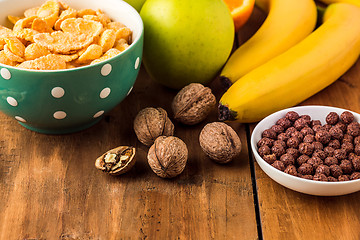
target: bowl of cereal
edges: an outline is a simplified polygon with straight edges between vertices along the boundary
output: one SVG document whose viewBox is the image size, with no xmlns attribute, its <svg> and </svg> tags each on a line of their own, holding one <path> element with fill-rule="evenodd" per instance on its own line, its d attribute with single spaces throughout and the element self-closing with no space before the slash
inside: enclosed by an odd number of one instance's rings
<svg viewBox="0 0 360 240">
<path fill-rule="evenodd" d="M 103 115 L 120 103 L 131 91 L 137 77 L 141 63 L 143 46 L 143 24 L 140 16 L 136 10 L 124 1 L 118 0 L 72 0 L 56 1 L 34 0 L 30 1 L 16 0 L 2 0 L 0 4 L 0 51 L 0 111 L 13 118 L 26 128 L 37 132 L 49 134 L 59 134 L 75 132 L 85 129 L 93 125 L 101 119 Z"/>
<path fill-rule="evenodd" d="M 349 194 L 360 190 L 360 114 L 348 110 L 327 106 L 318 106 L 314 105 L 295 107 L 281 110 L 268 116 L 257 124 L 251 135 L 251 149 L 256 160 L 261 169 L 271 178 L 278 183 L 290 189 L 307 194 L 321 196 L 333 196 Z"/>
</svg>

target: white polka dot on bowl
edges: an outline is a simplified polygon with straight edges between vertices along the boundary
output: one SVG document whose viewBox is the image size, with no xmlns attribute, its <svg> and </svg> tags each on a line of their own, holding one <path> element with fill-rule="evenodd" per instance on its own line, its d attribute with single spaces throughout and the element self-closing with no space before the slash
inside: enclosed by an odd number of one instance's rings
<svg viewBox="0 0 360 240">
<path fill-rule="evenodd" d="M 57 119 L 63 119 L 68 115 L 63 111 L 56 111 L 53 115 L 54 118 Z"/>
<path fill-rule="evenodd" d="M 95 114 L 94 114 L 93 118 L 97 118 L 104 114 L 104 111 L 102 110 L 100 111 Z"/>
<path fill-rule="evenodd" d="M 135 70 L 138 69 L 138 68 L 140 64 L 140 59 L 138 56 L 135 62 L 135 65 L 134 66 Z"/>
<path fill-rule="evenodd" d="M 51 91 L 52 96 L 55 98 L 60 98 L 64 96 L 65 92 L 65 90 L 63 88 L 59 87 L 54 87 Z"/>
<path fill-rule="evenodd" d="M 12 97 L 7 97 L 7 99 L 6 99 L 9 105 L 10 104 L 11 106 L 15 106 L 14 107 L 18 105 L 18 103 L 16 99 Z"/>
<path fill-rule="evenodd" d="M 15 119 L 21 122 L 25 122 L 27 121 L 23 118 L 19 116 L 15 116 Z"/>
<path fill-rule="evenodd" d="M 111 89 L 107 87 L 103 89 L 100 93 L 100 98 L 104 98 L 103 99 L 109 96 L 109 95 L 111 91 Z"/>
<path fill-rule="evenodd" d="M 7 68 L 3 68 L 0 70 L 0 74 L 2 77 L 3 78 L 7 80 L 9 80 L 11 78 L 11 74 L 9 70 Z"/>
<path fill-rule="evenodd" d="M 108 63 L 104 65 L 101 69 L 101 75 L 106 76 L 110 74 L 112 69 L 112 66 Z"/>
</svg>

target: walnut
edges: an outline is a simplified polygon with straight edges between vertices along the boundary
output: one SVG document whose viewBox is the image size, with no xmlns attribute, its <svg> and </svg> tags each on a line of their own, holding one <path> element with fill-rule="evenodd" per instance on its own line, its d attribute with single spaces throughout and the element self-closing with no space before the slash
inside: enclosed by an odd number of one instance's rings
<svg viewBox="0 0 360 240">
<path fill-rule="evenodd" d="M 174 131 L 174 125 L 168 117 L 167 113 L 164 109 L 160 108 L 155 108 L 149 107 L 143 109 L 139 112 L 135 118 L 134 123 L 134 130 L 137 136 L 138 140 L 142 143 L 147 146 L 151 146 L 154 142 L 156 138 L 163 135 L 165 136 L 169 136 L 173 135 Z"/>
<path fill-rule="evenodd" d="M 125 146 L 121 146 L 110 150 L 106 152 L 96 159 L 95 163 L 95 167 L 98 169 L 110 174 L 111 175 L 119 175 L 125 173 L 131 169 L 134 165 L 136 160 L 134 157 L 136 152 L 134 147 Z"/>
<path fill-rule="evenodd" d="M 191 125 L 197 124 L 205 119 L 209 114 L 216 104 L 216 98 L 212 93 L 210 88 L 206 87 L 199 83 L 191 83 L 180 90 L 173 100 L 172 104 L 172 108 L 174 115 L 174 119 L 184 124 Z"/>
<path fill-rule="evenodd" d="M 184 169 L 186 165 L 188 157 L 188 150 L 186 144 L 180 139 L 176 137 L 172 136 L 161 136 L 156 139 L 154 143 L 150 148 L 147 156 L 149 164 L 151 168 L 159 177 L 166 178 L 171 178 L 176 176 L 180 174 Z"/>
<path fill-rule="evenodd" d="M 221 163 L 225 163 L 229 162 L 233 159 L 240 154 L 242 145 L 240 139 L 235 131 L 231 127 L 226 124 L 222 122 L 215 122 L 206 124 L 200 133 L 199 139 L 200 145 L 202 149 L 210 158 L 216 162 Z"/>
</svg>

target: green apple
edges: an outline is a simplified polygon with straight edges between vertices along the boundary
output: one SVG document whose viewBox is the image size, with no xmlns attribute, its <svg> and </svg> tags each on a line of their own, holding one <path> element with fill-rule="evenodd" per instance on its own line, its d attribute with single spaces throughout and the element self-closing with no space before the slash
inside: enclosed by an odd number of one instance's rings
<svg viewBox="0 0 360 240">
<path fill-rule="evenodd" d="M 219 71 L 225 63 L 231 52 L 234 39 L 234 27 L 232 18 L 229 10 L 226 4 L 221 0 L 147 0 L 143 6 L 140 13 L 144 23 L 144 43 L 143 62 L 146 70 L 153 79 L 170 88 L 179 89 L 191 83 L 195 82 L 206 84 L 211 80 L 215 78 Z"/>
<path fill-rule="evenodd" d="M 146 0 L 123 0 L 128 3 L 133 7 L 134 7 L 139 13 L 143 5 Z"/>
</svg>

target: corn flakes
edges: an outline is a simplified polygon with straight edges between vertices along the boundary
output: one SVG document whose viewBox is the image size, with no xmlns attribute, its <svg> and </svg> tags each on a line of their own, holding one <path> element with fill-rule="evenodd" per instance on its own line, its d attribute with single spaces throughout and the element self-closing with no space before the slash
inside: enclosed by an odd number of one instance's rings
<svg viewBox="0 0 360 240">
<path fill-rule="evenodd" d="M 4 45 L 4 50 L 3 50 L 5 55 L 10 61 L 17 62 L 23 62 L 24 60 L 23 58 L 12 52 L 9 48 L 7 44 Z"/>
<path fill-rule="evenodd" d="M 0 51 L 0 63 L 7 65 L 14 66 L 16 65 L 16 62 L 12 61 L 6 57 L 6 55 L 4 51 Z"/>
<path fill-rule="evenodd" d="M 52 53 L 47 49 L 47 48 L 40 45 L 36 43 L 33 43 L 29 45 L 25 48 L 25 54 L 24 52 L 25 60 L 33 60 L 40 57 L 50 54 Z"/>
<path fill-rule="evenodd" d="M 110 49 L 99 58 L 92 61 L 90 64 L 94 64 L 104 61 L 113 57 L 119 54 L 120 53 L 122 53 L 117 49 L 114 48 Z"/>
<path fill-rule="evenodd" d="M 37 13 L 40 7 L 36 7 L 32 8 L 25 10 L 24 14 L 25 18 L 31 17 L 33 16 L 37 16 Z"/>
<path fill-rule="evenodd" d="M 80 56 L 77 61 L 78 63 L 82 63 L 91 61 L 97 59 L 102 55 L 103 51 L 102 47 L 99 45 L 95 44 L 91 44 Z"/>
<path fill-rule="evenodd" d="M 35 35 L 34 38 L 34 42 L 35 42 L 47 48 L 51 51 L 56 53 L 69 54 L 75 51 L 83 48 L 89 45 L 90 45 L 93 40 L 93 39 L 84 34 L 79 35 L 75 35 L 67 32 L 57 31 L 54 32 L 50 34 L 48 33 L 40 33 Z"/>
<path fill-rule="evenodd" d="M 100 10 L 85 9 L 77 10 L 71 8 L 64 2 L 53 0 L 48 0 L 39 7 L 34 7 L 24 11 L 24 16 L 8 16 L 8 20 L 15 25 L 10 29 L 0 25 L 0 63 L 21 68 L 43 70 L 51 70 L 80 67 L 85 65 L 97 63 L 108 59 L 115 56 L 130 46 L 132 31 L 123 24 L 119 22 L 113 22 L 105 13 Z"/>
<path fill-rule="evenodd" d="M 99 40 L 99 44 L 102 48 L 103 52 L 105 52 L 112 48 L 114 45 L 116 38 L 115 31 L 112 29 L 106 29 L 101 35 L 100 39 Z"/>
<path fill-rule="evenodd" d="M 76 14 L 76 10 L 70 8 L 68 9 L 67 9 L 61 12 L 61 13 L 59 17 L 55 23 L 54 25 L 54 29 L 56 30 L 60 30 L 60 26 L 62 22 L 66 19 L 71 18 L 75 18 L 77 13 Z"/>
<path fill-rule="evenodd" d="M 40 18 L 35 18 L 32 23 L 31 28 L 32 29 L 40 33 L 42 33 L 46 32 L 51 33 L 53 31 L 51 27 L 49 27 L 46 21 Z"/>
<path fill-rule="evenodd" d="M 28 69 L 41 70 L 53 70 L 66 69 L 66 63 L 64 59 L 60 56 L 53 54 L 48 54 L 50 55 L 43 56 L 39 58 L 32 60 L 25 61 L 17 66 L 20 68 Z"/>
<path fill-rule="evenodd" d="M 38 10 L 36 15 L 39 17 L 43 18 L 43 20 L 45 20 L 50 27 L 53 27 L 59 15 L 60 9 L 60 5 L 57 1 L 53 0 L 48 0 L 50 1 L 46 1 L 43 5 L 42 4 Z"/>
</svg>

